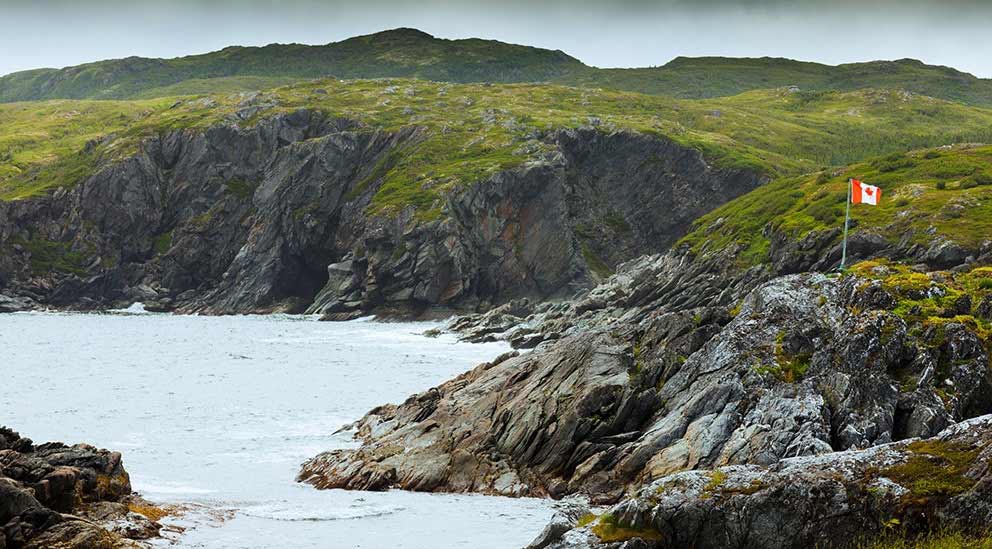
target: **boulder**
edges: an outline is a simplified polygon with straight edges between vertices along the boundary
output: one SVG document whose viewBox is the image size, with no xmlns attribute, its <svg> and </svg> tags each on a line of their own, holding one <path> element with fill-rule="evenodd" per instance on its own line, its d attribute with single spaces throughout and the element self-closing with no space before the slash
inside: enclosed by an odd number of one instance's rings
<svg viewBox="0 0 992 549">
<path fill-rule="evenodd" d="M 68 549 L 117 548 L 133 546 L 131 540 L 143 540 L 158 536 L 160 525 L 148 518 L 129 511 L 129 503 L 136 501 L 143 503 L 139 508 L 150 508 L 148 503 L 132 497 L 128 474 L 123 467 L 120 454 L 82 444 L 70 446 L 55 442 L 37 445 L 6 427 L 0 427 L 0 548 L 36 548 L 59 547 Z"/>
</svg>

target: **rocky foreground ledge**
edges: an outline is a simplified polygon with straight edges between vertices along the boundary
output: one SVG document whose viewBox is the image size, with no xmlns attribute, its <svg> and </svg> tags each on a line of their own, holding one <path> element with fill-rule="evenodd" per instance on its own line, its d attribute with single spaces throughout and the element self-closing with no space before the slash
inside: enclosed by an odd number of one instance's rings
<svg viewBox="0 0 992 549">
<path fill-rule="evenodd" d="M 65 549 L 106 549 L 145 546 L 140 542 L 158 536 L 162 525 L 155 521 L 166 513 L 132 493 L 128 474 L 122 464 L 121 454 L 83 444 L 68 446 L 57 442 L 35 445 L 32 441 L 5 427 L 0 427 L 0 549 L 59 547 Z"/>
<path fill-rule="evenodd" d="M 575 505 L 558 514 L 528 549 L 554 549 L 604 547 L 644 548 L 663 547 L 755 547 L 765 548 L 869 546 L 875 539 L 936 531 L 987 535 L 992 506 L 992 414 L 955 424 L 933 438 L 908 440 L 861 450 L 785 459 L 772 466 L 742 465 L 721 467 L 708 471 L 685 471 L 666 476 L 641 488 L 637 493 L 598 516 Z"/>
</svg>

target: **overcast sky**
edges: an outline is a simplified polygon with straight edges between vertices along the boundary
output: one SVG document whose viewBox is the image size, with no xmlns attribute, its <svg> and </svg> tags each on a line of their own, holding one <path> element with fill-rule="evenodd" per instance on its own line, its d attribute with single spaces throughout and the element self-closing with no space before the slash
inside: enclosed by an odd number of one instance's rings
<svg viewBox="0 0 992 549">
<path fill-rule="evenodd" d="M 37 67 L 60 67 L 103 59 L 129 56 L 170 57 L 216 50 L 229 45 L 262 45 L 274 42 L 320 44 L 400 26 L 414 27 L 444 38 L 481 37 L 562 50 L 589 64 L 604 67 L 658 66 L 679 55 L 776 56 L 831 63 L 911 57 L 933 64 L 947 65 L 984 77 L 992 77 L 992 0 L 947 0 L 940 2 L 905 0 L 876 1 L 758 0 L 733 2 L 726 0 L 562 0 L 492 1 L 472 0 L 282 0 L 147 1 L 143 0 L 0 0 L 0 74 Z"/>
</svg>

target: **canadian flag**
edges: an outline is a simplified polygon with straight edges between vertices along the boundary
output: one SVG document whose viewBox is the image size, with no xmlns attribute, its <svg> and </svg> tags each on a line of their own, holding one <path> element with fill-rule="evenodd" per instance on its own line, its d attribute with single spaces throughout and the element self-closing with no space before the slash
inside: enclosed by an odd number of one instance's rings
<svg viewBox="0 0 992 549">
<path fill-rule="evenodd" d="M 865 184 L 858 180 L 852 178 L 851 183 L 851 201 L 855 204 L 859 204 L 878 205 L 882 192 L 880 188 L 872 185 Z"/>
</svg>

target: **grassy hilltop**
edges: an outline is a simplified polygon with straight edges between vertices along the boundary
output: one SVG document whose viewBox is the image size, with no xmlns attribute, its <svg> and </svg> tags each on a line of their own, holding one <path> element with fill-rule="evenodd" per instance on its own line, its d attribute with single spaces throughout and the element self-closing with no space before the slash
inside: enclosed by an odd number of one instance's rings
<svg viewBox="0 0 992 549">
<path fill-rule="evenodd" d="M 598 87 L 683 98 L 703 98 L 735 95 L 746 91 L 796 85 L 811 91 L 847 91 L 869 88 L 893 88 L 972 105 L 992 106 L 992 82 L 947 67 L 929 66 L 915 60 L 879 61 L 833 66 L 775 58 L 678 58 L 660 67 L 628 69 L 604 69 L 588 66 L 562 52 L 481 39 L 443 40 L 413 29 L 396 29 L 325 45 L 275 44 L 263 47 L 231 47 L 215 52 L 172 59 L 129 58 L 96 62 L 62 69 L 36 69 L 0 77 L 0 102 L 52 99 L 138 99 L 190 94 L 257 90 L 287 84 L 293 81 L 331 76 L 344 79 L 381 78 L 406 78 L 465 83 L 506 83 L 545 82 L 584 87 Z"/>
<path fill-rule="evenodd" d="M 848 178 L 858 178 L 884 189 L 880 206 L 851 206 L 852 232 L 869 231 L 879 234 L 894 243 L 908 238 L 913 242 L 928 244 L 936 233 L 975 250 L 992 237 L 992 145 L 972 146 L 959 146 L 892 154 L 840 169 L 794 177 L 782 178 L 722 206 L 697 220 L 693 229 L 681 242 L 698 252 L 722 250 L 739 246 L 744 250 L 737 258 L 744 266 L 766 262 L 770 243 L 766 226 L 799 240 L 812 231 L 823 231 L 843 226 Z"/>
<path fill-rule="evenodd" d="M 700 218 L 683 242 L 698 250 L 742 246 L 741 263 L 751 264 L 767 260 L 770 227 L 792 238 L 839 225 L 846 179 L 853 175 L 883 186 L 886 198 L 879 208 L 855 208 L 856 230 L 872 230 L 894 240 L 909 234 L 922 242 L 935 225 L 947 236 L 972 246 L 991 233 L 992 153 L 988 147 L 931 148 L 963 143 L 992 143 L 992 104 L 992 83 L 952 69 L 906 60 L 829 66 L 782 59 L 677 58 L 665 66 L 639 69 L 596 69 L 560 52 L 483 40 L 442 40 L 412 29 L 399 29 L 321 46 L 273 45 L 260 48 L 231 47 L 214 53 L 168 60 L 128 58 L 66 68 L 29 71 L 0 77 L 0 201 L 33 197 L 79 182 L 103 166 L 136 153 L 145 138 L 177 130 L 200 130 L 219 123 L 250 127 L 265 118 L 305 108 L 360 122 L 361 131 L 394 131 L 415 126 L 421 137 L 375 166 L 374 179 L 384 181 L 371 204 L 375 212 L 391 212 L 412 204 L 422 219 L 438 216 L 444 195 L 499 171 L 541 160 L 551 147 L 548 138 L 554 130 L 592 126 L 606 132 L 625 130 L 665 137 L 703 152 L 708 161 L 720 167 L 747 169 L 767 175 L 773 182 Z"/>
<path fill-rule="evenodd" d="M 372 35 L 356 37 L 322 46 L 294 44 L 275 44 L 262 47 L 229 47 L 216 52 L 172 59 L 129 58 L 103 61 L 62 69 L 42 69 L 11 74 L 0 79 L 0 101 L 13 101 L 64 98 L 85 99 L 116 99 L 147 98 L 208 92 L 258 90 L 299 80 L 332 76 L 343 79 L 395 77 L 454 82 L 530 82 L 551 80 L 564 74 L 588 69 L 581 62 L 561 52 L 478 39 L 442 40 L 413 29 L 396 29 Z"/>
<path fill-rule="evenodd" d="M 901 89 L 929 96 L 975 105 L 992 105 L 992 80 L 977 78 L 949 67 L 933 66 L 911 59 L 844 64 L 835 66 L 777 58 L 678 57 L 662 67 L 627 69 L 600 69 L 585 76 L 574 76 L 572 82 L 578 85 L 597 85 L 646 93 L 688 98 L 702 98 L 735 95 L 746 91 L 794 85 L 809 91 L 849 91 L 867 88 Z"/>
<path fill-rule="evenodd" d="M 854 92 L 795 93 L 787 89 L 755 91 L 733 97 L 703 100 L 682 100 L 624 92 L 531 84 L 500 85 L 446 84 L 413 80 L 341 81 L 330 79 L 286 85 L 255 96 L 225 93 L 204 96 L 125 101 L 67 101 L 25 102 L 0 105 L 0 199 L 18 199 L 76 183 L 101 165 L 136 152 L 143 138 L 176 129 L 195 129 L 221 123 L 235 123 L 247 128 L 262 118 L 305 108 L 358 121 L 370 131 L 417 126 L 427 137 L 377 169 L 387 178 L 374 203 L 384 211 L 412 203 L 425 214 L 436 210 L 438 196 L 453 188 L 539 157 L 548 147 L 541 137 L 556 129 L 595 125 L 604 131 L 629 130 L 664 136 L 702 151 L 720 166 L 752 169 L 773 176 L 793 175 L 895 151 L 967 141 L 992 141 L 992 111 L 901 92 L 866 90 Z M 267 108 L 245 120 L 236 115 L 248 100 Z"/>
</svg>

